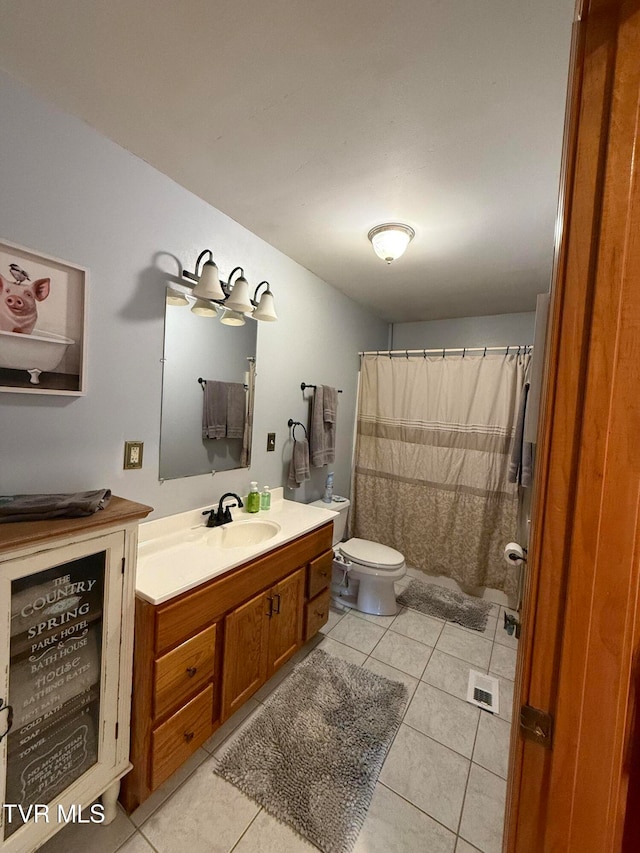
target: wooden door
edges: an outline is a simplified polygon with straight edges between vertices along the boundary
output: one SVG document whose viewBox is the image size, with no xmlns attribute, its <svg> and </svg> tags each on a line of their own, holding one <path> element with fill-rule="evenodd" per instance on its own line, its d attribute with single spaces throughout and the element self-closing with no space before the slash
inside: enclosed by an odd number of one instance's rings
<svg viewBox="0 0 640 853">
<path fill-rule="evenodd" d="M 269 633 L 268 678 L 284 663 L 290 658 L 301 645 L 303 632 L 303 620 L 305 568 L 300 568 L 275 586 L 270 593 L 273 597 L 273 614 L 270 620 Z"/>
<path fill-rule="evenodd" d="M 267 661 L 271 602 L 269 593 L 261 593 L 226 615 L 224 632 L 223 683 L 221 721 L 227 720 L 267 679 Z"/>
<path fill-rule="evenodd" d="M 504 850 L 514 853 L 613 853 L 640 850 L 640 813 L 637 807 L 640 735 L 634 698 L 639 685 L 640 631 L 637 602 L 640 591 L 640 205 L 638 131 L 640 124 L 640 0 L 585 0 L 579 3 L 576 21 L 559 217 L 560 235 L 552 295 L 552 321 L 548 356 L 546 404 L 541 424 L 527 590 L 517 676 L 516 705 L 527 704 L 551 713 L 555 723 L 550 749 L 522 738 L 515 713 Z"/>
</svg>

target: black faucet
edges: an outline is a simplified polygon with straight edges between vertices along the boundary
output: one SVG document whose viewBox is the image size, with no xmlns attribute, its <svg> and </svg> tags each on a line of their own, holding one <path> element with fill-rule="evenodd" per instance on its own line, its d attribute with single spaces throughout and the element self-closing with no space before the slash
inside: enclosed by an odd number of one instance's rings
<svg viewBox="0 0 640 853">
<path fill-rule="evenodd" d="M 202 515 L 209 515 L 206 525 L 208 527 L 215 527 L 232 522 L 232 517 L 230 511 L 230 507 L 234 506 L 243 507 L 243 501 L 236 493 L 225 493 L 220 499 L 217 509 L 211 509 L 203 512 Z M 232 497 L 236 499 L 237 503 L 227 505 L 223 507 L 223 502 L 227 497 Z"/>
</svg>

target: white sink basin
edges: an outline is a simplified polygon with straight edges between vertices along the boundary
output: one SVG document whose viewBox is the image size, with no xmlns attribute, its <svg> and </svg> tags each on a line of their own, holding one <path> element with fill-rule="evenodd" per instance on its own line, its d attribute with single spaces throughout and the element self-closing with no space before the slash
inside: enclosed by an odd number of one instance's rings
<svg viewBox="0 0 640 853">
<path fill-rule="evenodd" d="M 280 524 L 270 521 L 261 521 L 239 520 L 223 526 L 221 530 L 222 535 L 220 541 L 214 544 L 220 547 L 227 549 L 251 546 L 266 542 L 276 536 L 281 530 Z"/>
</svg>

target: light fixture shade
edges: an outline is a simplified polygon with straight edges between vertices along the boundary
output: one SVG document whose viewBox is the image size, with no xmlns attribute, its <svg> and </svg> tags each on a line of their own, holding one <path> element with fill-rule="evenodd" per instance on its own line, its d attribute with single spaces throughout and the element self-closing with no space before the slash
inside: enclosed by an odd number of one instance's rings
<svg viewBox="0 0 640 853">
<path fill-rule="evenodd" d="M 204 301 L 201 299 L 197 299 L 191 309 L 191 312 L 199 316 L 211 317 L 216 316 L 217 312 L 216 306 L 210 302 Z"/>
<path fill-rule="evenodd" d="M 381 259 L 389 263 L 398 258 L 404 253 L 408 245 L 415 235 L 415 231 L 410 226 L 399 223 L 387 223 L 375 227 L 369 231 L 368 237 L 372 244 L 375 252 Z"/>
<path fill-rule="evenodd" d="M 274 322 L 278 320 L 275 308 L 273 295 L 269 289 L 262 294 L 257 307 L 252 315 L 254 319 L 262 321 Z"/>
<path fill-rule="evenodd" d="M 220 323 L 231 326 L 241 326 L 245 324 L 245 318 L 242 313 L 225 308 L 220 317 Z"/>
<path fill-rule="evenodd" d="M 225 295 L 220 284 L 218 269 L 217 265 L 211 260 L 203 265 L 202 272 L 198 281 L 193 290 L 193 295 L 200 299 L 219 300 L 225 300 Z"/>
<path fill-rule="evenodd" d="M 189 304 L 189 301 L 185 295 L 185 294 L 168 286 L 166 296 L 166 304 L 173 306 L 185 306 Z"/>
<path fill-rule="evenodd" d="M 244 276 L 240 276 L 236 280 L 231 291 L 230 295 L 225 302 L 225 307 L 230 309 L 231 311 L 243 314 L 253 312 L 253 306 L 250 300 L 248 283 Z"/>
</svg>

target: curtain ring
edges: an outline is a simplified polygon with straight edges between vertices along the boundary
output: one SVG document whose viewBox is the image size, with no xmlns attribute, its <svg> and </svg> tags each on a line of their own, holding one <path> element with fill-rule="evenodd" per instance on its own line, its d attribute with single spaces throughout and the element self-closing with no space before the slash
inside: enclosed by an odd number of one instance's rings
<svg viewBox="0 0 640 853">
<path fill-rule="evenodd" d="M 484 349 L 483 357 L 486 357 L 487 349 L 486 345 Z"/>
<path fill-rule="evenodd" d="M 426 361 L 427 354 L 426 356 L 426 349 L 424 349 L 423 352 L 423 357 Z"/>
<path fill-rule="evenodd" d="M 463 356 L 462 356 L 464 359 L 466 352 L 466 348 L 467 347 L 463 348 Z"/>
<path fill-rule="evenodd" d="M 509 353 L 510 346 L 507 346 L 505 354 L 507 357 Z"/>
<path fill-rule="evenodd" d="M 406 348 L 405 353 L 407 361 L 409 358 L 408 351 Z"/>
<path fill-rule="evenodd" d="M 442 357 L 444 360 L 445 356 L 445 348 L 443 348 L 442 353 Z"/>
</svg>

